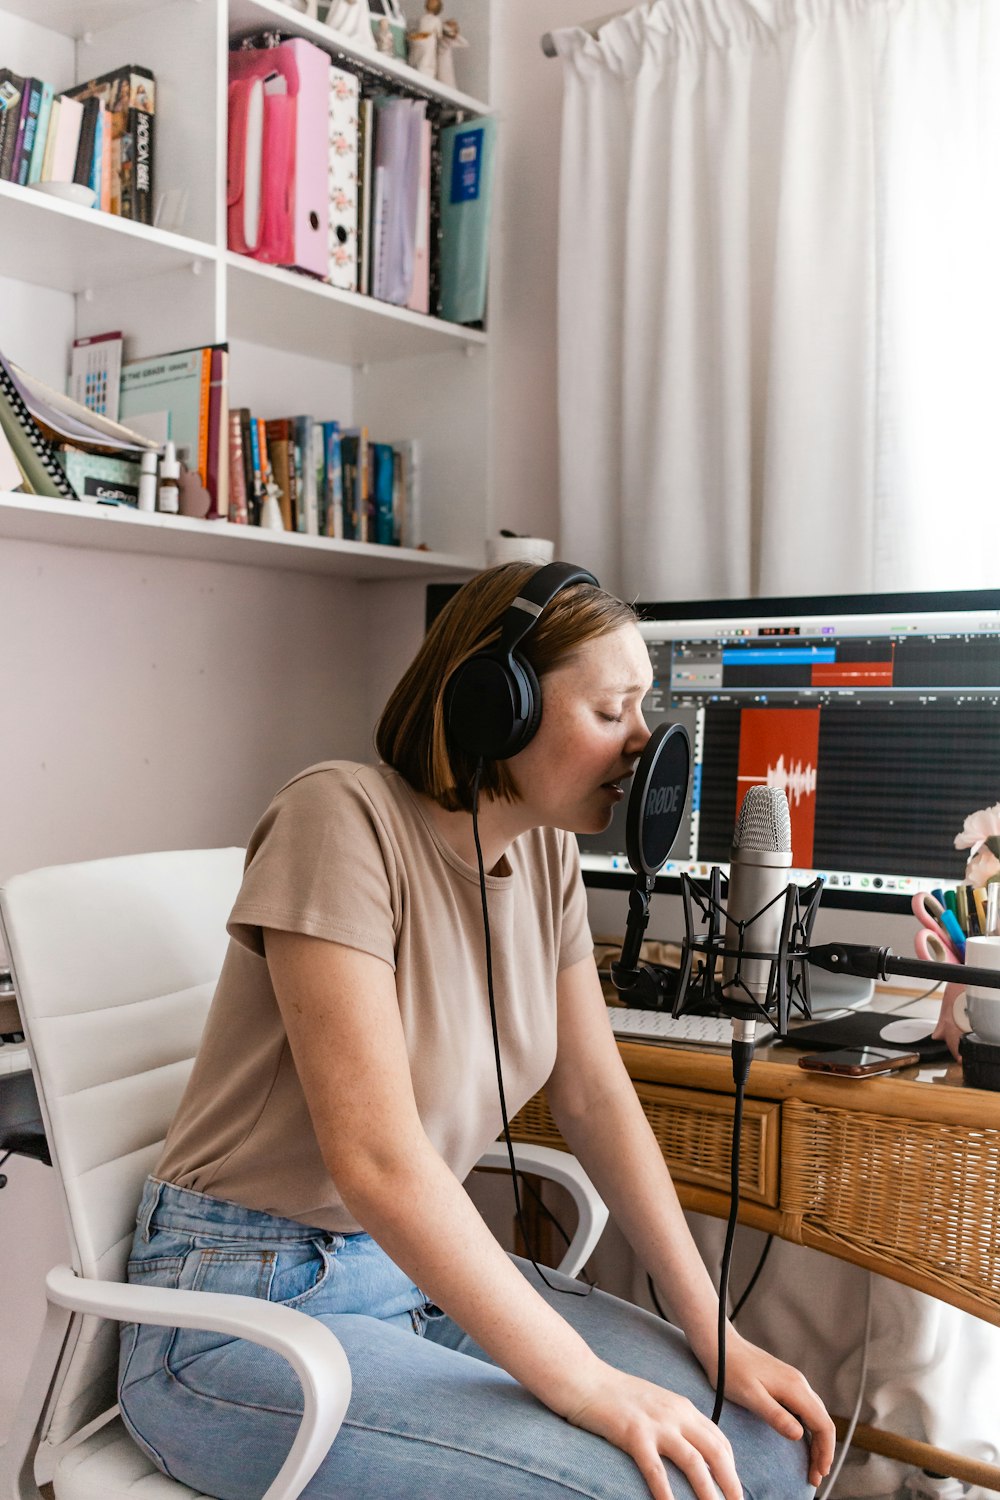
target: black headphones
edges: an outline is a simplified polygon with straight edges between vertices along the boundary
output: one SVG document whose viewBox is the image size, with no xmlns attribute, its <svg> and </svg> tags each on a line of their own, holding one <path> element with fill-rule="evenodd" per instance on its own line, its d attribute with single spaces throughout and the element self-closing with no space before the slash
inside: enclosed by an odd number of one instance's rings
<svg viewBox="0 0 1000 1500">
<path fill-rule="evenodd" d="M 499 761 L 516 755 L 530 742 L 541 720 L 542 700 L 538 679 L 529 662 L 516 650 L 557 592 L 581 581 L 599 587 L 597 579 L 587 570 L 568 563 L 556 562 L 542 566 L 531 576 L 502 619 L 498 643 L 466 660 L 450 677 L 445 692 L 445 723 L 449 744 L 473 756 Z"/>
</svg>

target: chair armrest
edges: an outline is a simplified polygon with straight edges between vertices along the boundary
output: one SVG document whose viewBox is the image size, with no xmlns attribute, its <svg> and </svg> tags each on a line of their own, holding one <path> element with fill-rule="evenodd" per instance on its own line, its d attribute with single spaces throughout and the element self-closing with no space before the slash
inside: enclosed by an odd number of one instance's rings
<svg viewBox="0 0 1000 1500">
<path fill-rule="evenodd" d="M 346 1354 L 333 1332 L 324 1324 L 295 1309 L 240 1295 L 140 1286 L 78 1277 L 68 1265 L 57 1265 L 47 1274 L 46 1283 L 48 1298 L 62 1307 L 119 1321 L 206 1330 L 232 1335 L 272 1349 L 290 1363 L 302 1386 L 304 1405 L 302 1420 L 289 1454 L 262 1500 L 296 1500 L 324 1459 L 342 1423 L 351 1394 L 351 1376 Z"/>
<path fill-rule="evenodd" d="M 567 1276 L 576 1277 L 594 1250 L 610 1216 L 607 1207 L 576 1157 L 567 1152 L 545 1146 L 516 1142 L 514 1148 L 517 1171 L 553 1180 L 569 1192 L 577 1209 L 578 1218 L 576 1230 L 564 1255 L 556 1269 Z M 510 1171 L 510 1164 L 506 1146 L 499 1141 L 485 1151 L 476 1165 L 481 1168 Z"/>
</svg>

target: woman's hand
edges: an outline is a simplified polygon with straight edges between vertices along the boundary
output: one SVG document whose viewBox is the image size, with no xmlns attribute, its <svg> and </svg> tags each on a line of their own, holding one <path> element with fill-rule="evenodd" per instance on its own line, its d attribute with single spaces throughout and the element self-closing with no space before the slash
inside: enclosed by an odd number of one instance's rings
<svg viewBox="0 0 1000 1500">
<path fill-rule="evenodd" d="M 810 1434 L 810 1483 L 816 1487 L 831 1467 L 836 1437 L 834 1425 L 822 1402 L 799 1371 L 746 1340 L 730 1326 L 726 1346 L 726 1398 L 761 1417 L 778 1432 L 792 1440 L 802 1439 L 804 1427 Z M 701 1361 L 711 1381 L 716 1379 L 716 1355 L 714 1349 L 711 1358 Z"/>
<path fill-rule="evenodd" d="M 590 1391 L 566 1416 L 572 1424 L 603 1437 L 633 1458 L 655 1500 L 673 1500 L 662 1458 L 666 1458 L 684 1473 L 698 1500 L 717 1500 L 720 1491 L 726 1500 L 742 1500 L 742 1490 L 736 1471 L 731 1445 L 725 1435 L 686 1398 L 599 1361 Z"/>
<path fill-rule="evenodd" d="M 944 1040 L 954 1058 L 960 1060 L 959 1044 L 963 1033 L 954 1016 L 955 1002 L 965 989 L 962 983 L 950 983 L 945 986 L 938 1020 L 932 1035 L 934 1040 Z"/>
</svg>

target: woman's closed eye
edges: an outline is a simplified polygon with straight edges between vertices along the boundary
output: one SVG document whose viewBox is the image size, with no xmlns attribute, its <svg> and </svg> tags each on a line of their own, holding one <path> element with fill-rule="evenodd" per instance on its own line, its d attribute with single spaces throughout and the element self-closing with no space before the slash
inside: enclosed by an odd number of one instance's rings
<svg viewBox="0 0 1000 1500">
<path fill-rule="evenodd" d="M 622 714 L 611 714 L 598 711 L 598 717 L 606 722 L 618 723 L 621 722 Z"/>
</svg>

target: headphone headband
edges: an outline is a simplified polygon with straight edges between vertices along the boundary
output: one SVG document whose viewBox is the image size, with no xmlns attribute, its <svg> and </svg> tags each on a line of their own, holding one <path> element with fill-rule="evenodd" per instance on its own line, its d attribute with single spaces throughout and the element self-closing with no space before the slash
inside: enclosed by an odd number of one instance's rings
<svg viewBox="0 0 1000 1500">
<path fill-rule="evenodd" d="M 499 653 L 509 654 L 530 631 L 541 614 L 557 593 L 577 582 L 585 582 L 599 587 L 596 577 L 587 570 L 568 563 L 554 562 L 540 567 L 528 580 L 510 606 L 501 623 L 500 638 L 495 650 Z"/>
</svg>

